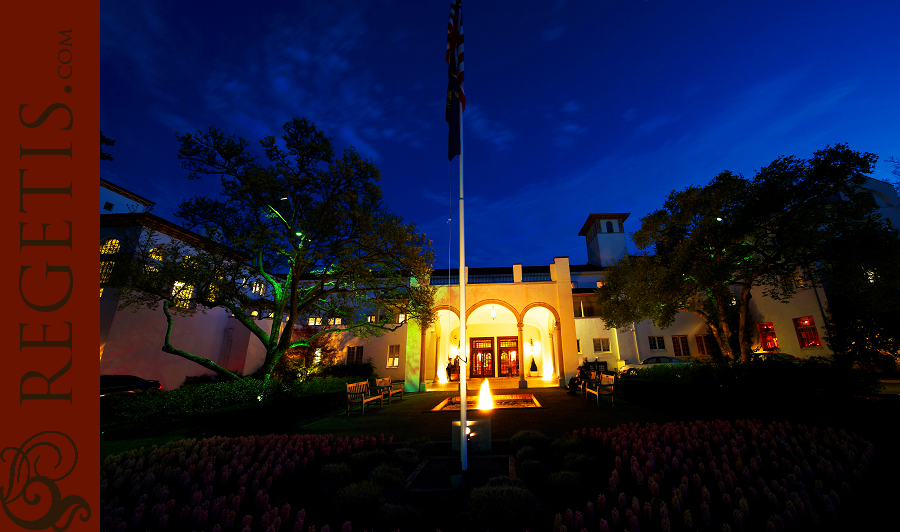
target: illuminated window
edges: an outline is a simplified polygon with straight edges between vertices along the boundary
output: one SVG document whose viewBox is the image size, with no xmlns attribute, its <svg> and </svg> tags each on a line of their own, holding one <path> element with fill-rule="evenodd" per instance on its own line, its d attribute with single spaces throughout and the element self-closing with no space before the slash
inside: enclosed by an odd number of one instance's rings
<svg viewBox="0 0 900 532">
<path fill-rule="evenodd" d="M 600 352 L 610 352 L 610 338 L 593 338 L 593 349 L 595 353 Z"/>
<path fill-rule="evenodd" d="M 773 324 L 770 322 L 757 324 L 760 341 L 760 348 L 766 351 L 770 351 L 778 349 L 779 347 L 778 341 L 775 333 Z"/>
<path fill-rule="evenodd" d="M 580 339 L 576 339 L 576 343 L 577 353 L 580 354 L 581 354 L 581 348 Z"/>
<path fill-rule="evenodd" d="M 400 345 L 390 345 L 389 350 L 387 361 L 387 368 L 395 368 L 399 367 L 399 361 Z"/>
<path fill-rule="evenodd" d="M 330 325 L 341 325 L 342 323 L 342 318 L 340 317 L 336 317 L 334 318 L 330 318 L 327 320 L 327 324 Z"/>
<path fill-rule="evenodd" d="M 368 323 L 376 323 L 377 321 L 377 317 L 374 315 L 368 315 L 366 318 Z"/>
<path fill-rule="evenodd" d="M 802 277 L 800 270 L 799 269 L 793 272 L 792 278 L 793 284 L 795 288 L 801 289 L 806 287 L 806 283 Z"/>
<path fill-rule="evenodd" d="M 396 323 L 404 323 L 408 320 L 408 315 L 405 313 L 401 313 L 397 315 L 397 319 Z"/>
<path fill-rule="evenodd" d="M 876 279 L 875 271 L 869 270 L 866 273 L 867 278 L 869 283 L 874 283 Z"/>
<path fill-rule="evenodd" d="M 672 338 L 673 342 L 673 346 L 674 356 L 678 357 L 679 356 L 688 357 L 690 356 L 688 340 L 686 335 L 673 335 Z"/>
<path fill-rule="evenodd" d="M 322 318 L 320 317 L 309 317 L 308 320 L 308 325 L 313 326 L 317 326 L 322 325 Z"/>
<path fill-rule="evenodd" d="M 318 364 L 321 363 L 322 352 L 322 348 L 317 348 L 316 347 L 315 352 L 314 361 L 313 359 L 314 364 Z"/>
<path fill-rule="evenodd" d="M 347 349 L 347 364 L 361 364 L 363 360 L 363 346 L 348 346 Z"/>
<path fill-rule="evenodd" d="M 820 347 L 821 344 L 814 321 L 813 316 L 805 316 L 807 317 L 794 318 L 793 321 L 798 338 L 799 343 L 801 348 L 816 347 Z"/>
<path fill-rule="evenodd" d="M 596 287 L 598 288 L 602 288 L 603 287 L 605 283 L 602 281 L 597 281 L 596 283 Z"/>
<path fill-rule="evenodd" d="M 102 254 L 113 254 L 118 252 L 120 248 L 120 243 L 118 239 L 112 238 L 107 240 L 101 245 L 100 252 Z"/>
<path fill-rule="evenodd" d="M 103 290 L 103 285 L 109 282 L 112 272 L 114 265 L 114 261 L 102 261 L 100 264 L 100 282 L 101 286 L 100 291 L 100 295 L 102 298 Z"/>
<path fill-rule="evenodd" d="M 665 342 L 663 336 L 649 336 L 649 344 L 651 350 L 665 350 Z"/>
<path fill-rule="evenodd" d="M 174 283 L 172 294 L 175 300 L 175 307 L 185 309 L 191 308 L 191 298 L 193 294 L 193 286 L 185 284 L 184 282 L 178 281 Z"/>
<path fill-rule="evenodd" d="M 709 339 L 707 335 L 696 335 L 696 340 L 698 355 L 702 357 L 710 356 L 710 350 Z"/>
<path fill-rule="evenodd" d="M 254 281 L 252 287 L 252 292 L 257 295 L 263 295 L 265 288 L 264 283 L 261 281 Z"/>
</svg>

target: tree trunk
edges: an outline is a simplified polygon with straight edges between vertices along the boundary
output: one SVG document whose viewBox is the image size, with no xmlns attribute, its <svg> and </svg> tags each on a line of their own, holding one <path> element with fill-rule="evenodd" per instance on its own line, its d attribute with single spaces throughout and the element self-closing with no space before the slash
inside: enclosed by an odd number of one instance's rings
<svg viewBox="0 0 900 532">
<path fill-rule="evenodd" d="M 750 332 L 748 329 L 748 321 L 747 319 L 749 310 L 750 286 L 743 286 L 741 294 L 739 322 L 739 337 L 741 360 L 745 363 L 750 362 L 751 358 L 751 353 L 749 340 Z"/>
</svg>

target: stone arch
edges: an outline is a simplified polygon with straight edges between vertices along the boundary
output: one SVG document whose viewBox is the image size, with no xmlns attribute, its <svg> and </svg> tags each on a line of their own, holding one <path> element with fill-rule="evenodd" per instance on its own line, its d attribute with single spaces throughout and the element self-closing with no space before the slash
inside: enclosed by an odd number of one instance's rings
<svg viewBox="0 0 900 532">
<path fill-rule="evenodd" d="M 561 325 L 560 317 L 558 311 L 551 305 L 547 303 L 543 302 L 534 302 L 527 305 L 517 317 L 519 324 L 523 322 L 525 316 L 529 310 L 539 307 L 547 309 L 554 317 L 557 324 Z"/>
<path fill-rule="evenodd" d="M 486 299 L 478 302 L 472 305 L 467 309 L 466 314 L 466 320 L 468 323 L 468 319 L 473 311 L 478 308 L 485 305 L 498 305 L 503 307 L 510 311 L 512 315 L 519 319 L 519 314 L 517 310 L 511 305 L 505 301 L 497 299 Z"/>
<path fill-rule="evenodd" d="M 458 308 L 450 305 L 440 305 L 433 307 L 433 310 L 436 314 L 438 311 L 445 310 L 450 311 L 456 315 L 458 320 L 460 315 Z"/>
</svg>

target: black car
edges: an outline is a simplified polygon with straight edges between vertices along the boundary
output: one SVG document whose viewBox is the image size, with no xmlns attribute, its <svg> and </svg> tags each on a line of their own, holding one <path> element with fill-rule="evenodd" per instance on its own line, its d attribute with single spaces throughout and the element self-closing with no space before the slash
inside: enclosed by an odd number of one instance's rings
<svg viewBox="0 0 900 532">
<path fill-rule="evenodd" d="M 140 393 L 152 390 L 157 390 L 162 388 L 160 382 L 155 380 L 146 380 L 136 376 L 130 375 L 100 375 L 100 396 L 130 393 Z"/>
</svg>

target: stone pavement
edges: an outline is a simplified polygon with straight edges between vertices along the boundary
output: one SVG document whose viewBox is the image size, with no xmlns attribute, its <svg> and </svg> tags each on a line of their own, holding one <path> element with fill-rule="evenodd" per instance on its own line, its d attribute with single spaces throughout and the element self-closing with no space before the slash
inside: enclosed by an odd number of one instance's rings
<svg viewBox="0 0 900 532">
<path fill-rule="evenodd" d="M 583 428 L 611 427 L 630 422 L 666 422 L 651 411 L 618 401 L 613 408 L 606 400 L 598 407 L 593 396 L 586 400 L 579 396 L 568 395 L 565 389 L 555 388 L 504 389 L 491 390 L 496 394 L 532 393 L 541 404 L 541 408 L 497 409 L 487 412 L 468 409 L 467 419 L 491 417 L 492 441 L 508 440 L 520 430 L 533 429 L 552 437 Z M 361 416 L 358 408 L 352 409 L 349 417 L 343 409 L 326 418 L 314 421 L 296 428 L 298 433 L 356 437 L 361 436 L 393 436 L 395 443 L 418 439 L 428 439 L 435 443 L 450 445 L 452 422 L 461 419 L 458 411 L 431 412 L 432 408 L 448 397 L 458 395 L 458 391 L 443 390 L 404 394 L 403 400 L 394 399 L 392 404 L 367 406 L 365 415 Z M 474 395 L 478 391 L 470 388 L 467 395 Z"/>
</svg>

